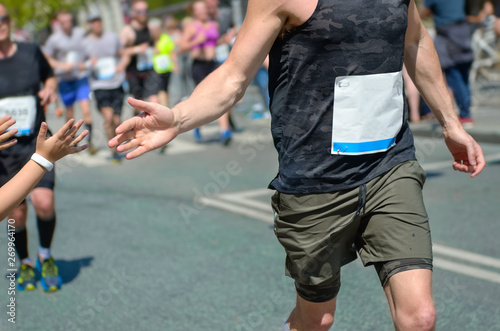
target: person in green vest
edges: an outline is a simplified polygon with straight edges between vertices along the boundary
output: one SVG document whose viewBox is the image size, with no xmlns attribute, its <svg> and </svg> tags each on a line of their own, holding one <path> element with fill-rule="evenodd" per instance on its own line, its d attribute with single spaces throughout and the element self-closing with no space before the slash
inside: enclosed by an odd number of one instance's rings
<svg viewBox="0 0 500 331">
<path fill-rule="evenodd" d="M 175 49 L 176 45 L 171 36 L 162 31 L 162 20 L 153 17 L 148 24 L 151 35 L 155 43 L 153 59 L 153 68 L 156 75 L 155 79 L 158 79 L 159 84 L 161 87 L 159 94 L 158 92 L 159 103 L 164 106 L 168 106 L 168 86 L 171 73 L 175 70 L 177 70 L 177 57 Z"/>
</svg>

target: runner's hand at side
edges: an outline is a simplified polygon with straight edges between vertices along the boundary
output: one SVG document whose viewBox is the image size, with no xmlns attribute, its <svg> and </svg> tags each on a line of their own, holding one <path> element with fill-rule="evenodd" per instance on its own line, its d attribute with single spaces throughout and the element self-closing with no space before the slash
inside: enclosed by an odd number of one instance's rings
<svg viewBox="0 0 500 331">
<path fill-rule="evenodd" d="M 444 130 L 443 132 L 446 144 L 454 159 L 453 166 L 454 170 L 466 173 L 471 173 L 471 177 L 475 177 L 482 171 L 485 166 L 485 160 L 482 149 L 476 141 L 461 127 L 458 127 L 449 131 Z"/>
<path fill-rule="evenodd" d="M 12 146 L 17 143 L 17 139 L 8 140 L 11 138 L 19 131 L 17 129 L 13 129 L 8 132 L 5 132 L 7 129 L 16 123 L 15 119 L 11 119 L 13 118 L 9 115 L 7 115 L 1 118 L 0 119 L 0 150 L 3 150 L 8 148 Z"/>
<path fill-rule="evenodd" d="M 56 101 L 57 99 L 57 95 L 55 91 L 52 89 L 47 87 L 43 89 L 38 93 L 38 95 L 41 100 L 41 105 L 44 106 L 52 103 Z"/>
<path fill-rule="evenodd" d="M 176 122 L 174 114 L 171 109 L 155 103 L 141 101 L 130 97 L 128 101 L 130 105 L 138 110 L 142 111 L 142 113 L 126 121 L 116 128 L 116 136 L 107 143 L 110 148 L 116 147 L 119 153 L 135 149 L 126 155 L 126 159 L 133 159 L 145 153 L 165 145 L 174 139 L 179 133 L 179 128 L 175 124 Z"/>
<path fill-rule="evenodd" d="M 76 145 L 89 133 L 87 129 L 77 136 L 76 135 L 78 131 L 84 122 L 83 120 L 79 120 L 74 126 L 75 119 L 71 119 L 64 125 L 63 125 L 59 131 L 51 137 L 46 138 L 48 127 L 44 121 L 41 125 L 39 134 L 37 138 L 36 153 L 39 154 L 48 160 L 53 163 L 58 160 L 69 154 L 72 154 L 80 152 L 88 148 L 88 145 L 78 146 Z"/>
</svg>

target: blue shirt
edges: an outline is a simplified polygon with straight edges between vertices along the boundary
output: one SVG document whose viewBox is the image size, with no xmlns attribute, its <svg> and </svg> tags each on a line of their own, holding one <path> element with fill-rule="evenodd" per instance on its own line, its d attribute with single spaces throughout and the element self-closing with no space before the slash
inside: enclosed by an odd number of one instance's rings
<svg viewBox="0 0 500 331">
<path fill-rule="evenodd" d="M 465 8 L 465 4 L 466 0 L 425 0 L 424 6 L 432 10 L 434 14 L 435 23 L 436 27 L 452 24 L 460 22 L 465 21 L 466 17 Z"/>
</svg>

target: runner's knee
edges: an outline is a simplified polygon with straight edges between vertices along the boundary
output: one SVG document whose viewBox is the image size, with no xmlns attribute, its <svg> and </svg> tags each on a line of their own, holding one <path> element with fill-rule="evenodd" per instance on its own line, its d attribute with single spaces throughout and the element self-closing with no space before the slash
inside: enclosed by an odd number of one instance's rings
<svg viewBox="0 0 500 331">
<path fill-rule="evenodd" d="M 395 323 L 398 327 L 398 329 L 403 331 L 408 330 L 430 331 L 435 329 L 436 315 L 434 306 L 432 302 L 425 302 L 420 304 L 419 304 L 417 308 L 410 312 L 406 312 L 403 310 L 398 310 L 396 306 L 396 318 Z"/>
</svg>

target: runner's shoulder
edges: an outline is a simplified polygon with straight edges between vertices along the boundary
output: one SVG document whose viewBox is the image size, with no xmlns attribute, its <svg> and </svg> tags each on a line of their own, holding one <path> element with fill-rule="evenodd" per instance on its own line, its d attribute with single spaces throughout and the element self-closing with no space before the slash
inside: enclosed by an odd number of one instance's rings
<svg viewBox="0 0 500 331">
<path fill-rule="evenodd" d="M 17 48 L 18 48 L 18 52 L 24 54 L 31 54 L 35 56 L 38 52 L 41 52 L 40 46 L 35 43 L 29 42 L 16 42 Z"/>
</svg>

